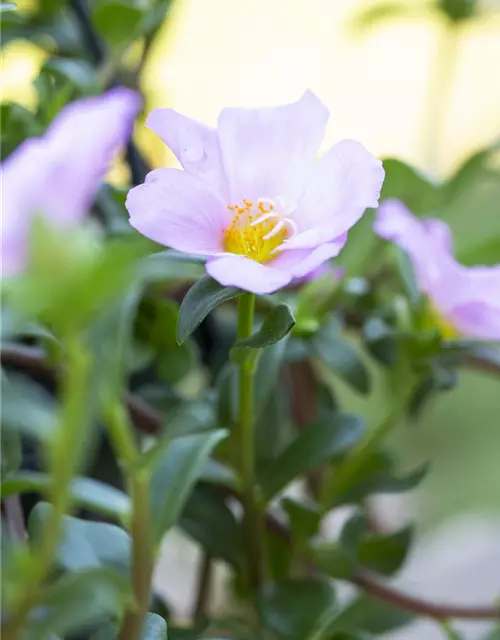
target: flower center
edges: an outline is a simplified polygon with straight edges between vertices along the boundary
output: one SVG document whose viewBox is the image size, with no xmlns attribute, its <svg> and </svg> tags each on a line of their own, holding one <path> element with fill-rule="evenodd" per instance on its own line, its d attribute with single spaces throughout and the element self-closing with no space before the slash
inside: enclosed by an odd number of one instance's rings
<svg viewBox="0 0 500 640">
<path fill-rule="evenodd" d="M 429 307 L 428 318 L 429 328 L 438 327 L 440 331 L 442 339 L 447 340 L 452 340 L 459 337 L 460 333 L 451 321 L 449 320 L 430 302 Z"/>
<path fill-rule="evenodd" d="M 254 203 L 244 199 L 241 204 L 227 206 L 234 216 L 232 222 L 225 232 L 224 241 L 224 250 L 234 254 L 243 255 L 260 263 L 264 263 L 272 259 L 280 253 L 279 248 L 285 240 L 296 233 L 296 224 L 287 214 L 284 201 L 280 196 L 274 199 L 266 198 L 260 198 Z"/>
</svg>

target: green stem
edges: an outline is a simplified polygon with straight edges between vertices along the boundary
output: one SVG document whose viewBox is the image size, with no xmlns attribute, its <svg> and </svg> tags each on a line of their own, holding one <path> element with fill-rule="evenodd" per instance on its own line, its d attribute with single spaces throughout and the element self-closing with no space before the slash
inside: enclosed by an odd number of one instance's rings
<svg viewBox="0 0 500 640">
<path fill-rule="evenodd" d="M 141 640 L 145 618 L 149 610 L 151 591 L 151 585 L 153 569 L 153 546 L 149 523 L 151 519 L 149 504 L 149 477 L 137 473 L 130 480 L 130 492 L 133 508 L 130 531 L 132 539 L 132 581 L 135 599 L 137 607 L 125 615 L 119 635 L 119 640 Z"/>
<path fill-rule="evenodd" d="M 43 581 L 50 571 L 63 526 L 63 519 L 70 506 L 71 495 L 69 489 L 81 452 L 86 431 L 85 416 L 87 397 L 85 392 L 90 368 L 90 357 L 78 339 L 67 339 L 65 344 L 67 357 L 66 375 L 63 379 L 62 402 L 62 417 L 60 426 L 50 446 L 49 455 L 51 470 L 51 499 L 52 507 L 43 531 L 43 537 L 39 548 L 34 557 L 34 568 L 29 580 L 29 584 L 12 618 L 2 630 L 5 640 L 16 640 L 30 611 L 38 602 Z"/>
<path fill-rule="evenodd" d="M 125 614 L 119 634 L 118 640 L 141 640 L 145 618 L 149 610 L 152 576 L 154 565 L 153 541 L 150 525 L 151 520 L 149 487 L 150 479 L 148 472 L 141 469 L 137 464 L 140 454 L 127 413 L 121 403 L 116 403 L 108 409 L 107 420 L 110 436 L 117 456 L 126 471 L 132 505 L 132 511 L 130 523 L 130 531 L 132 542 L 132 581 L 135 603 L 136 607 Z"/>
<path fill-rule="evenodd" d="M 249 585 L 253 588 L 257 588 L 262 584 L 264 567 L 263 562 L 263 533 L 261 509 L 257 503 L 255 493 L 255 457 L 254 434 L 254 420 L 253 409 L 255 360 L 251 358 L 242 358 L 239 367 L 239 449 L 240 467 L 242 479 L 242 492 L 244 512 L 244 532 L 247 550 L 248 576 Z M 245 293 L 239 298 L 238 307 L 238 339 L 246 338 L 252 335 L 253 328 L 255 301 L 255 294 Z"/>
</svg>

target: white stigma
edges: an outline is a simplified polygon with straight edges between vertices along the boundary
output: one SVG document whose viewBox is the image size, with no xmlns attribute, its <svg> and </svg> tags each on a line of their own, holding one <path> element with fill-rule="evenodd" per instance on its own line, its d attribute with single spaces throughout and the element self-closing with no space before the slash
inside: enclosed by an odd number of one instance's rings
<svg viewBox="0 0 500 640">
<path fill-rule="evenodd" d="M 276 223 L 272 230 L 263 237 L 264 240 L 268 240 L 276 235 L 287 225 L 291 232 L 291 234 L 288 239 L 296 235 L 298 230 L 297 225 L 290 215 L 292 211 L 287 205 L 285 200 L 282 196 L 278 196 L 275 198 L 259 198 L 257 202 L 261 204 L 269 207 L 273 210 L 262 214 L 251 223 L 251 227 L 256 226 L 270 219 L 276 219 Z"/>
</svg>

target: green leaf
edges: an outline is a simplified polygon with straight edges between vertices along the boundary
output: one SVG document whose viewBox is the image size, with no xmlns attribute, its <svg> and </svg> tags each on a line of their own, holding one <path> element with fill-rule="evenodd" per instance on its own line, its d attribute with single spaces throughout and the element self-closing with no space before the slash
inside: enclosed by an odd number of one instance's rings
<svg viewBox="0 0 500 640">
<path fill-rule="evenodd" d="M 2 395 L 2 428 L 8 430 L 15 430 L 38 441 L 44 441 L 51 437 L 57 425 L 56 405 L 52 397 L 39 385 L 20 374 L 3 374 L 1 379 Z"/>
<path fill-rule="evenodd" d="M 430 14 L 432 3 L 419 0 L 419 3 L 391 2 L 378 2 L 364 9 L 355 15 L 351 22 L 352 29 L 358 31 L 366 31 L 386 22 L 390 20 L 403 18 L 420 17 Z"/>
<path fill-rule="evenodd" d="M 157 282 L 186 281 L 198 280 L 203 276 L 204 272 L 203 266 L 205 259 L 199 256 L 195 256 L 180 253 L 170 250 L 166 251 L 161 251 L 148 256 L 142 260 L 138 266 L 140 274 L 141 281 L 145 283 Z"/>
<path fill-rule="evenodd" d="M 227 434 L 223 429 L 199 434 L 179 437 L 166 444 L 166 449 L 160 463 L 153 473 L 151 484 L 151 513 L 155 515 L 153 524 L 156 540 L 160 540 L 164 533 L 177 522 L 192 489 L 204 467 L 206 461 L 211 451 Z"/>
<path fill-rule="evenodd" d="M 23 106 L 13 102 L 5 102 L 0 105 L 0 123 L 1 156 L 3 161 L 7 157 L 27 138 L 38 136 L 43 133 L 43 127 L 42 123 L 38 122 L 34 114 Z M 2 15 L 2 31 L 5 32 L 5 19 Z"/>
<path fill-rule="evenodd" d="M 97 623 L 104 622 L 111 617 L 117 618 L 121 616 L 124 608 L 132 603 L 132 599 L 129 583 L 108 569 L 100 568 L 90 568 L 63 576 L 53 584 L 45 587 L 41 592 L 42 598 L 40 605 L 39 615 L 30 617 L 23 634 L 23 640 L 38 640 L 55 635 L 66 636 L 87 629 Z"/>
<path fill-rule="evenodd" d="M 394 366 L 397 356 L 397 350 L 398 346 L 392 328 L 385 323 L 381 318 L 373 317 L 367 321 L 363 327 L 363 338 L 367 349 L 370 353 L 377 361 L 386 366 Z"/>
<path fill-rule="evenodd" d="M 365 516 L 359 512 L 349 519 L 343 528 L 338 542 L 318 542 L 310 545 L 310 551 L 315 562 L 320 569 L 329 576 L 338 579 L 351 579 L 360 566 L 385 575 L 390 575 L 399 569 L 404 561 L 411 543 L 412 535 L 412 527 L 407 527 L 391 534 L 375 534 L 364 537 L 367 524 Z"/>
<path fill-rule="evenodd" d="M 478 6 L 477 0 L 438 0 L 438 6 L 443 13 L 454 23 L 459 23 L 469 19 L 473 18 L 476 13 Z"/>
<path fill-rule="evenodd" d="M 1 465 L 0 470 L 2 497 L 5 483 L 10 481 L 13 476 L 20 466 L 22 461 L 22 446 L 19 432 L 3 428 L 0 433 L 1 447 Z"/>
<path fill-rule="evenodd" d="M 353 577 L 358 566 L 357 556 L 358 546 L 362 536 L 366 528 L 366 517 L 361 513 L 356 512 L 344 525 L 338 541 L 334 542 L 313 542 L 309 548 L 311 554 L 318 567 L 328 576 L 338 579 L 347 580 Z"/>
<path fill-rule="evenodd" d="M 361 565 L 381 574 L 390 575 L 399 570 L 403 563 L 407 555 L 412 540 L 413 528 L 410 526 L 389 534 L 379 534 L 370 536 L 360 542 L 357 552 L 358 556 L 358 560 Z"/>
<path fill-rule="evenodd" d="M 259 357 L 255 374 L 254 389 L 254 406 L 255 418 L 257 419 L 266 406 L 269 398 L 274 393 L 282 363 L 286 352 L 286 347 L 288 340 L 288 335 L 285 338 L 274 344 L 264 348 Z"/>
<path fill-rule="evenodd" d="M 73 499 L 79 506 L 102 516 L 116 519 L 125 523 L 130 515 L 131 505 L 129 496 L 122 491 L 114 487 L 90 478 L 79 477 L 74 479 L 71 483 L 70 490 Z"/>
<path fill-rule="evenodd" d="M 270 311 L 257 332 L 248 338 L 238 340 L 235 344 L 236 347 L 241 347 L 262 348 L 274 344 L 286 336 L 295 324 L 295 319 L 291 308 L 286 304 L 279 304 Z"/>
<path fill-rule="evenodd" d="M 237 567 L 241 566 L 243 555 L 242 536 L 241 527 L 220 491 L 213 487 L 198 485 L 193 491 L 186 504 L 178 525 L 203 547 L 210 556 L 220 558 Z"/>
<path fill-rule="evenodd" d="M 143 16 L 143 12 L 140 7 L 124 0 L 100 0 L 92 14 L 92 21 L 96 29 L 104 40 L 113 47 L 120 47 L 133 41 L 139 34 L 139 26 Z"/>
<path fill-rule="evenodd" d="M 153 351 L 159 377 L 166 383 L 174 384 L 180 381 L 191 369 L 195 361 L 195 354 L 193 346 L 189 341 L 179 345 L 176 339 L 176 328 L 179 312 L 178 305 L 172 300 L 149 297 L 142 300 L 138 313 L 136 323 L 136 337 L 142 347 L 149 347 Z"/>
<path fill-rule="evenodd" d="M 495 265 L 500 261 L 500 235 L 498 225 L 498 203 L 500 196 L 500 173 L 498 169 L 498 159 L 500 155 L 499 144 L 497 140 L 493 144 L 469 157 L 443 187 L 443 197 L 445 201 L 440 211 L 440 216 L 452 229 L 455 251 L 458 259 L 466 265 L 483 264 Z M 470 211 L 475 211 L 475 224 L 470 226 Z"/>
<path fill-rule="evenodd" d="M 72 516 L 64 516 L 63 534 L 56 553 L 55 562 L 60 569 L 70 572 L 76 572 L 84 569 L 97 568 L 113 569 L 115 573 L 127 578 L 129 578 L 131 545 L 130 537 L 123 529 L 111 524 L 83 520 Z M 39 502 L 29 515 L 28 528 L 30 535 L 34 540 L 41 539 L 49 515 L 53 508 L 49 503 Z"/>
<path fill-rule="evenodd" d="M 388 633 L 407 624 L 413 620 L 413 616 L 403 611 L 378 600 L 367 596 L 361 596 L 349 605 L 340 613 L 333 626 L 330 631 L 339 631 L 351 633 L 366 632 L 376 635 L 380 635 Z"/>
<path fill-rule="evenodd" d="M 144 627 L 141 637 L 141 640 L 168 640 L 167 629 L 167 623 L 161 616 L 154 613 L 148 613 L 145 618 Z M 114 624 L 108 624 L 93 635 L 90 640 L 119 640 L 119 628 Z"/>
<path fill-rule="evenodd" d="M 365 425 L 361 418 L 352 414 L 334 413 L 326 419 L 314 423 L 302 431 L 297 437 L 262 473 L 261 484 L 264 495 L 269 499 L 288 485 L 291 481 L 335 456 L 343 453 L 355 444 L 364 433 Z"/>
<path fill-rule="evenodd" d="M 214 459 L 208 458 L 205 463 L 205 465 L 200 475 L 200 480 L 214 485 L 229 487 L 234 489 L 238 487 L 238 478 L 234 470 Z"/>
<path fill-rule="evenodd" d="M 113 518 L 125 523 L 130 513 L 130 501 L 129 496 L 120 490 L 90 478 L 81 477 L 73 480 L 70 486 L 70 491 L 73 501 L 78 507 L 83 508 L 105 517 Z M 37 492 L 44 494 L 50 490 L 50 476 L 42 472 L 20 471 L 9 478 L 2 484 L 1 491 L 2 499 L 13 494 L 27 492 Z"/>
<path fill-rule="evenodd" d="M 374 454 L 365 464 L 358 474 L 352 486 L 342 498 L 342 503 L 357 502 L 370 495 L 400 493 L 412 490 L 417 487 L 430 470 L 430 465 L 427 461 L 416 468 L 405 475 L 397 476 L 392 472 L 390 466 L 387 465 L 385 459 L 378 454 Z"/>
<path fill-rule="evenodd" d="M 326 581 L 319 579 L 291 579 L 266 585 L 257 598 L 257 606 L 262 622 L 266 628 L 276 633 L 281 637 L 293 640 L 305 640 L 321 622 L 325 615 L 329 613 L 336 605 L 335 595 L 332 586 Z"/>
<path fill-rule="evenodd" d="M 257 469 L 263 469 L 270 465 L 296 435 L 290 405 L 290 388 L 282 375 L 277 381 L 272 393 L 268 397 L 267 402 L 260 412 L 254 424 L 254 438 L 256 463 Z"/>
<path fill-rule="evenodd" d="M 326 575 L 333 578 L 343 580 L 349 580 L 354 576 L 357 566 L 356 558 L 354 553 L 346 548 L 339 542 L 318 542 L 311 545 L 309 550 L 315 565 Z"/>
<path fill-rule="evenodd" d="M 381 202 L 390 199 L 398 199 L 402 201 L 417 215 L 427 213 L 439 207 L 442 200 L 442 196 L 439 185 L 431 181 L 430 177 L 421 172 L 400 160 L 390 158 L 383 161 L 385 172 L 385 178 L 381 193 Z"/>
<path fill-rule="evenodd" d="M 235 287 L 223 287 L 207 275 L 205 275 L 192 286 L 185 296 L 180 308 L 177 330 L 177 340 L 181 344 L 191 335 L 209 313 L 219 305 L 240 295 L 243 292 Z"/>
<path fill-rule="evenodd" d="M 339 329 L 336 323 L 329 323 L 321 329 L 312 341 L 313 353 L 320 359 L 333 371 L 357 391 L 363 394 L 369 393 L 370 389 L 370 380 L 366 366 L 354 347 L 348 342 L 340 337 L 338 333 Z"/>
<path fill-rule="evenodd" d="M 42 68 L 41 73 L 46 73 L 52 76 L 58 80 L 70 84 L 77 89 L 81 94 L 90 93 L 96 86 L 96 80 L 94 71 L 91 65 L 85 60 L 76 60 L 69 58 L 49 58 Z"/>
<path fill-rule="evenodd" d="M 289 540 L 278 534 L 274 531 L 266 530 L 264 541 L 269 564 L 269 573 L 272 580 L 277 581 L 286 580 L 290 576 L 296 548 L 290 544 Z"/>
<path fill-rule="evenodd" d="M 288 514 L 289 522 L 293 540 L 299 546 L 305 543 L 313 536 L 317 534 L 320 522 L 323 515 L 321 508 L 315 503 L 303 501 L 299 502 L 290 498 L 285 498 L 281 500 L 281 505 Z"/>
</svg>

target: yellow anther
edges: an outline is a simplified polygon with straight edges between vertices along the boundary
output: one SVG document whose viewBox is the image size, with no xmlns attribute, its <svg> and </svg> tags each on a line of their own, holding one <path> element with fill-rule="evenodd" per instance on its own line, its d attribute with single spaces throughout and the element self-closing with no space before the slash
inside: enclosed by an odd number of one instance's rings
<svg viewBox="0 0 500 640">
<path fill-rule="evenodd" d="M 287 228 L 278 215 L 266 216 L 260 223 L 258 218 L 262 218 L 263 214 L 268 214 L 274 207 L 270 204 L 267 208 L 263 202 L 258 202 L 257 206 L 243 198 L 243 204 L 229 205 L 228 209 L 236 212 L 229 227 L 225 232 L 224 243 L 224 249 L 228 252 L 248 257 L 260 263 L 264 263 L 276 257 L 279 252 L 275 250 L 287 239 Z"/>
</svg>

